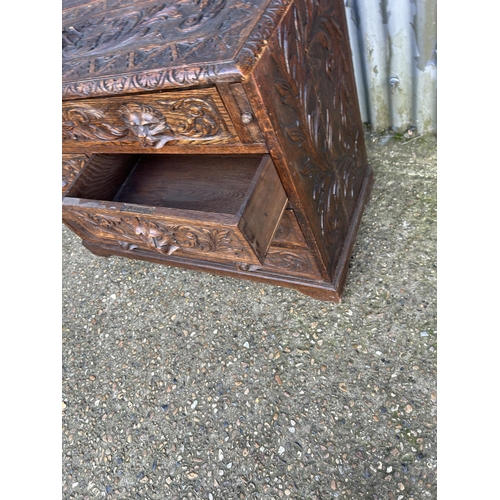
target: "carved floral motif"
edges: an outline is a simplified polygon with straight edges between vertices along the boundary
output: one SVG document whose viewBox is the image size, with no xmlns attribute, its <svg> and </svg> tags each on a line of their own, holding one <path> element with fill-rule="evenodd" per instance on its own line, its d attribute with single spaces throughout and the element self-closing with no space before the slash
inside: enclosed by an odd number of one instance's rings
<svg viewBox="0 0 500 500">
<path fill-rule="evenodd" d="M 175 136 L 170 128 L 167 124 L 166 119 L 163 114 L 152 106 L 140 103 L 129 103 L 120 106 L 118 112 L 128 130 L 129 134 L 135 137 L 143 147 L 152 146 L 156 148 L 162 148 L 168 141 L 175 140 Z"/>
<path fill-rule="evenodd" d="M 204 99 L 188 97 L 174 100 L 156 101 L 156 104 L 160 109 L 149 104 L 134 102 L 123 104 L 116 109 L 99 110 L 86 103 L 81 103 L 63 108 L 63 140 L 98 141 L 136 140 L 144 147 L 160 148 L 170 141 L 179 140 L 214 140 L 223 139 L 229 135 L 223 120 L 213 101 L 209 98 Z"/>
<path fill-rule="evenodd" d="M 91 234 L 98 238 L 109 237 L 118 242 L 125 250 L 132 250 L 137 249 L 157 252 L 169 256 L 179 249 L 189 249 L 200 252 L 223 252 L 236 253 L 240 248 L 232 243 L 231 231 L 222 229 L 197 228 L 176 224 L 169 224 L 162 221 L 145 219 L 137 217 L 130 217 L 102 215 L 94 213 L 81 211 L 71 211 L 78 216 L 78 222 Z"/>
</svg>

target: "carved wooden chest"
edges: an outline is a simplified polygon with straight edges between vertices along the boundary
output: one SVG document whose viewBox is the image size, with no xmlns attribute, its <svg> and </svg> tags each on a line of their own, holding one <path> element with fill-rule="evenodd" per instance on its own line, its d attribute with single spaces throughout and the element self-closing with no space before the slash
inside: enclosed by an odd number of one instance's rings
<svg viewBox="0 0 500 500">
<path fill-rule="evenodd" d="M 355 87 L 343 0 L 71 0 L 63 0 L 63 222 L 81 237 L 85 246 L 96 255 L 117 255 L 291 287 L 322 300 L 339 301 L 343 290 L 355 236 L 373 181 L 372 171 L 367 162 Z"/>
</svg>

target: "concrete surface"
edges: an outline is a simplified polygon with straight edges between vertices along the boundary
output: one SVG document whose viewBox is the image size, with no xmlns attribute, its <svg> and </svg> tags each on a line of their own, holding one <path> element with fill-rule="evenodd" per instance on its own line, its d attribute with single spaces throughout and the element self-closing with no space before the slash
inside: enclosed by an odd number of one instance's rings
<svg viewBox="0 0 500 500">
<path fill-rule="evenodd" d="M 249 498 L 412 500 L 436 499 L 436 139 L 423 137 L 409 140 L 367 135 L 368 154 L 377 179 L 358 234 L 343 302 L 339 305 L 315 300 L 296 291 L 115 257 L 97 258 L 81 246 L 79 238 L 63 227 L 63 381 L 62 385 L 63 499 L 226 499 Z"/>
</svg>

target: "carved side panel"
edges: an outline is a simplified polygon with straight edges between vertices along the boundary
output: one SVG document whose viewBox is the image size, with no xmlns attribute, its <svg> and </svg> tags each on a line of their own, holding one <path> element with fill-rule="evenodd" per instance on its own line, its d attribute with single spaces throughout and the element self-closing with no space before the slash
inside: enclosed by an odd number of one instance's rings
<svg viewBox="0 0 500 500">
<path fill-rule="evenodd" d="M 248 88 L 254 99 L 263 103 L 269 117 L 261 116 L 267 138 L 276 166 L 287 185 L 292 204 L 302 207 L 303 213 L 298 214 L 299 221 L 304 225 L 305 234 L 312 234 L 323 262 L 331 276 L 342 249 L 365 173 L 367 163 L 352 68 L 348 36 L 342 0 L 296 0 L 276 31 L 253 74 L 254 79 Z M 279 147 L 273 149 L 273 142 Z"/>
<path fill-rule="evenodd" d="M 95 211 L 65 207 L 63 211 L 63 220 L 68 223 L 84 239 L 118 246 L 128 251 L 139 250 L 167 255 L 172 255 L 218 261 L 231 263 L 235 261 L 258 262 L 255 256 L 243 243 L 234 230 L 226 227 L 200 227 L 183 222 L 167 221 L 157 218 L 149 218 L 143 214 L 126 215 L 121 213 L 116 215 Z"/>
<path fill-rule="evenodd" d="M 64 102 L 62 115 L 63 145 L 76 142 L 88 144 L 139 146 L 138 150 L 145 149 L 159 149 L 171 145 L 202 144 L 219 144 L 238 143 L 239 139 L 216 90 L 211 88 L 192 92 L 160 94 L 122 98 L 91 100 L 80 100 L 76 102 Z"/>
<path fill-rule="evenodd" d="M 67 190 L 75 178 L 77 174 L 81 171 L 84 165 L 87 160 L 87 156 L 83 155 L 69 154 L 62 154 L 62 194 L 64 194 Z"/>
</svg>

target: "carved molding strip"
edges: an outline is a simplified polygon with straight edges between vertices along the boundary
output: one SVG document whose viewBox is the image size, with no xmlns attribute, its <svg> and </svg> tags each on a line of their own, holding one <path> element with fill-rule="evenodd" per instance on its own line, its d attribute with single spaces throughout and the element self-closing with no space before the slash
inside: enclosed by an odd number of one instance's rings
<svg viewBox="0 0 500 500">
<path fill-rule="evenodd" d="M 82 97 L 154 90 L 218 82 L 218 74 L 224 69 L 215 64 L 185 67 L 181 66 L 162 70 L 151 70 L 111 77 L 92 79 L 83 79 L 79 81 L 64 83 L 62 89 L 63 98 L 69 98 Z"/>
<path fill-rule="evenodd" d="M 138 100 L 113 102 L 99 110 L 94 103 L 81 102 L 63 106 L 63 141 L 138 142 L 144 147 L 161 148 L 170 142 L 189 143 L 202 141 L 219 143 L 232 141 L 234 137 L 230 132 L 217 106 L 209 94 L 202 97 L 185 97 L 177 99 L 156 99 L 149 103 Z"/>
<path fill-rule="evenodd" d="M 235 60 L 237 67 L 242 70 L 245 74 L 249 73 L 255 65 L 258 60 L 261 53 L 267 46 L 268 41 L 271 37 L 282 17 L 293 0 L 271 0 L 271 1 L 256 26 L 252 31 L 239 52 Z"/>
</svg>

